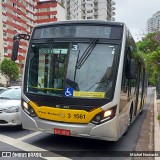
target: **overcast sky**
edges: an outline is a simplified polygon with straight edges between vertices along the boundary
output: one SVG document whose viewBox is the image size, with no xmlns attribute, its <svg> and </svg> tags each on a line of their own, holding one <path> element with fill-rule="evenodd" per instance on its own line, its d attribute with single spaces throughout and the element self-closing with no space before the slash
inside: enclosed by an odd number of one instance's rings
<svg viewBox="0 0 160 160">
<path fill-rule="evenodd" d="M 115 8 L 116 6 L 115 14 L 116 12 L 115 19 L 116 17 L 116 21 L 125 22 L 128 27 L 130 30 L 135 40 L 136 41 L 140 40 L 138 39 L 139 35 L 143 33 L 145 31 L 146 27 L 147 20 L 152 17 L 153 14 L 160 10 L 160 0 L 114 0 L 116 3 Z"/>
</svg>

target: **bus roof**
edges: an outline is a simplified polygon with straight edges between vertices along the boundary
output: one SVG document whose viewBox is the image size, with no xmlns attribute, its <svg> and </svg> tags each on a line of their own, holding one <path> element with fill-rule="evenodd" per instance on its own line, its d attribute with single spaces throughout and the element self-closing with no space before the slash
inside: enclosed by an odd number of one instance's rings
<svg viewBox="0 0 160 160">
<path fill-rule="evenodd" d="M 34 27 L 42 27 L 55 25 L 59 25 L 64 24 L 62 25 L 67 24 L 65 25 L 72 24 L 100 24 L 104 25 L 105 24 L 119 26 L 124 26 L 126 25 L 122 22 L 109 21 L 101 20 L 68 20 L 64 21 L 58 21 L 47 23 L 39 24 Z"/>
</svg>

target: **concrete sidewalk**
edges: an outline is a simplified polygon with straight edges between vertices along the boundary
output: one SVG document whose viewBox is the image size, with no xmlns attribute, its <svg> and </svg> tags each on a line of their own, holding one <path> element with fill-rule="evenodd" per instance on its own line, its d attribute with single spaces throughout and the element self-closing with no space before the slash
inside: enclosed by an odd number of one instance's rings
<svg viewBox="0 0 160 160">
<path fill-rule="evenodd" d="M 154 151 L 160 151 L 160 125 L 157 118 L 158 116 L 158 109 L 160 106 L 160 100 L 158 100 L 156 99 L 157 95 L 156 96 L 156 92 L 155 90 L 154 103 Z M 155 157 L 155 160 L 160 160 L 160 157 Z"/>
</svg>

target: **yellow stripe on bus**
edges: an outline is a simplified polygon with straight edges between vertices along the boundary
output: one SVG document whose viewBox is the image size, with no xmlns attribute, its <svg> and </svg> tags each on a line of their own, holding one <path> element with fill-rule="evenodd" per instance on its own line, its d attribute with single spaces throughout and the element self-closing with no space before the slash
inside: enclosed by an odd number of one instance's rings
<svg viewBox="0 0 160 160">
<path fill-rule="evenodd" d="M 45 119 L 47 120 L 63 122 L 73 123 L 77 123 L 86 124 L 90 122 L 94 116 L 102 111 L 102 109 L 100 108 L 98 108 L 90 112 L 89 112 L 82 110 L 73 110 L 67 109 L 55 108 L 44 106 L 42 106 L 38 107 L 34 102 L 30 101 L 29 103 L 31 107 L 33 107 L 34 110 L 39 118 Z"/>
</svg>

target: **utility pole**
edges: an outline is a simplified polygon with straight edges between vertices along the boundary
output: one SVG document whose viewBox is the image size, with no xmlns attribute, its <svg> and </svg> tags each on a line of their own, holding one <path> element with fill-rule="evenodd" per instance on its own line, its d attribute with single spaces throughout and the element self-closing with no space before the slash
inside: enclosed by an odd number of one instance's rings
<svg viewBox="0 0 160 160">
<path fill-rule="evenodd" d="M 157 99 L 160 99 L 160 61 L 158 64 L 158 81 L 157 94 Z"/>
</svg>

